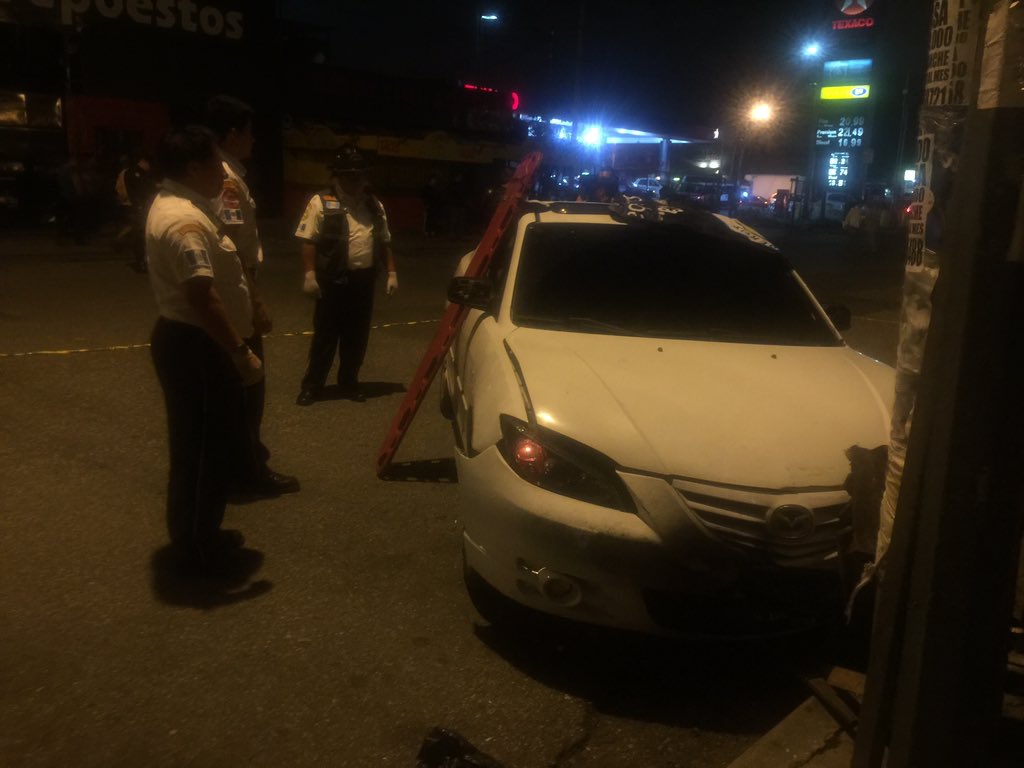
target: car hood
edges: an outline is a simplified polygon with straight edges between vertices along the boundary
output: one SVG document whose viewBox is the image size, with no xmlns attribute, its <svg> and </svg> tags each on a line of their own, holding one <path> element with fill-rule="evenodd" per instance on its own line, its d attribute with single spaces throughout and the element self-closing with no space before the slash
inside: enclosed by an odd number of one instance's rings
<svg viewBox="0 0 1024 768">
<path fill-rule="evenodd" d="M 518 361 L 538 423 L 602 451 L 623 467 L 700 480 L 768 489 L 801 489 L 840 486 L 850 469 L 844 451 L 854 445 L 873 447 L 887 443 L 893 386 L 892 370 L 845 347 L 798 347 L 641 338 L 518 328 L 507 337 L 509 348 Z"/>
</svg>

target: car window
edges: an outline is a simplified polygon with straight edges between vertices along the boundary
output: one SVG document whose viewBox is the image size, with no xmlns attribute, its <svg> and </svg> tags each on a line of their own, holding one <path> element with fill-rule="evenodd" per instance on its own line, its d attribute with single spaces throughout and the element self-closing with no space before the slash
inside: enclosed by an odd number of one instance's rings
<svg viewBox="0 0 1024 768">
<path fill-rule="evenodd" d="M 789 345 L 841 345 L 782 257 L 741 243 L 668 226 L 533 223 L 528 227 L 516 275 L 512 304 L 512 320 L 522 326 L 609 334 Z"/>
</svg>

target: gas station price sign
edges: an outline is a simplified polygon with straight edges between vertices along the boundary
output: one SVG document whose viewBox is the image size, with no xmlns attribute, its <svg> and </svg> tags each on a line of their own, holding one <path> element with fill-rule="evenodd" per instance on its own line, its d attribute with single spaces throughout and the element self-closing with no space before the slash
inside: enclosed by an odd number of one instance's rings
<svg viewBox="0 0 1024 768">
<path fill-rule="evenodd" d="M 833 152 L 829 154 L 828 161 L 826 183 L 828 188 L 833 189 L 844 189 L 848 186 L 850 169 L 850 152 Z"/>
<path fill-rule="evenodd" d="M 849 148 L 859 148 L 864 145 L 865 135 L 865 115 L 844 114 L 834 117 L 819 117 L 816 135 L 816 145 L 824 147 Z"/>
</svg>

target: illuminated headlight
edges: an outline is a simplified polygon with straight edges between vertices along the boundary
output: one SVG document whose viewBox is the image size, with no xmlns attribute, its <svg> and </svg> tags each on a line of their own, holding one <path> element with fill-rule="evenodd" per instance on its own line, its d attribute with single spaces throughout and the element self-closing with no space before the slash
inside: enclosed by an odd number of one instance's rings
<svg viewBox="0 0 1024 768">
<path fill-rule="evenodd" d="M 593 504 L 632 513 L 636 513 L 636 507 L 626 487 L 615 471 L 615 464 L 610 458 L 572 439 L 539 425 L 530 425 L 508 415 L 502 415 L 500 419 L 503 437 L 499 444 L 501 453 L 508 465 L 524 480 L 545 490 Z"/>
</svg>

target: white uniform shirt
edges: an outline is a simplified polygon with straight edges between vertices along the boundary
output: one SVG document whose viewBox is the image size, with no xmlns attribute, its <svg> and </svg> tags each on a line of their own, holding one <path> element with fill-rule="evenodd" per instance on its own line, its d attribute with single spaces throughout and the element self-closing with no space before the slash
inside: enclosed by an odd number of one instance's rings
<svg viewBox="0 0 1024 768">
<path fill-rule="evenodd" d="M 346 195 L 335 186 L 333 197 L 329 195 L 325 203 L 329 206 L 337 206 L 346 212 L 348 233 L 348 269 L 364 269 L 373 266 L 373 237 L 374 217 L 370 208 L 374 199 L 366 195 L 355 198 Z M 319 194 L 311 197 L 308 203 L 295 233 L 297 237 L 317 243 L 320 239 L 324 215 L 324 203 Z M 382 222 L 383 230 L 380 234 L 383 243 L 391 243 L 391 236 L 384 207 L 378 204 L 378 212 Z"/>
<path fill-rule="evenodd" d="M 160 315 L 169 319 L 201 327 L 199 316 L 187 301 L 185 284 L 189 279 L 202 276 L 211 277 L 224 306 L 228 320 L 243 339 L 253 335 L 252 314 L 248 282 L 234 245 L 230 239 L 222 234 L 215 223 L 212 205 L 189 188 L 167 178 L 149 209 L 146 226 L 146 252 L 150 280 Z"/>
<path fill-rule="evenodd" d="M 242 263 L 248 270 L 257 267 L 263 260 L 263 252 L 255 218 L 255 202 L 244 179 L 246 171 L 243 165 L 236 159 L 222 150 L 218 150 L 226 176 L 224 180 L 221 194 L 214 202 L 214 209 L 223 230 L 235 245 Z"/>
</svg>

